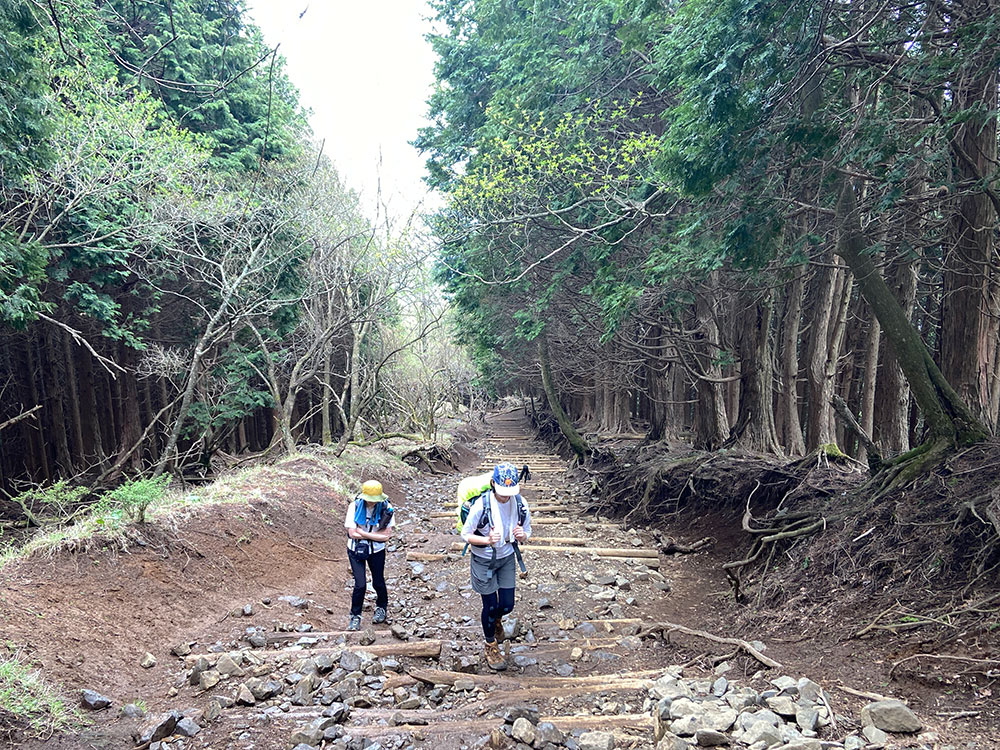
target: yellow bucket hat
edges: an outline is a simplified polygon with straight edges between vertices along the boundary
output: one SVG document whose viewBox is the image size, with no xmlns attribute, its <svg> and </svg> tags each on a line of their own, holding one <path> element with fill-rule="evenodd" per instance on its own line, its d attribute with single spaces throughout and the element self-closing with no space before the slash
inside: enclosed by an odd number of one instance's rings
<svg viewBox="0 0 1000 750">
<path fill-rule="evenodd" d="M 389 499 L 383 492 L 382 484 L 376 480 L 370 480 L 363 483 L 361 493 L 365 502 L 379 502 Z"/>
</svg>

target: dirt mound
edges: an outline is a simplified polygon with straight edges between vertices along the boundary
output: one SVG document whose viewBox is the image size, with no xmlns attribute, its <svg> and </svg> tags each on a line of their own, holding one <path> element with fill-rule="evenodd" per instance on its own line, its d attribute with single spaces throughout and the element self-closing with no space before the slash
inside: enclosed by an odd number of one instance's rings
<svg viewBox="0 0 1000 750">
<path fill-rule="evenodd" d="M 140 699 L 152 714 L 171 705 L 164 691 L 176 666 L 163 657 L 152 669 L 137 668 L 152 643 L 163 652 L 182 640 L 209 647 L 221 637 L 236 638 L 258 619 L 293 618 L 289 606 L 277 598 L 283 595 L 307 597 L 314 602 L 310 615 L 317 627 L 342 627 L 349 596 L 341 586 L 347 565 L 342 520 L 348 498 L 331 487 L 346 483 L 344 472 L 320 460 L 304 455 L 271 467 L 262 467 L 240 479 L 228 482 L 231 501 L 192 509 L 131 529 L 126 547 L 120 538 L 90 540 L 85 548 L 65 549 L 12 562 L 0 572 L 0 619 L 3 635 L 0 651 L 42 669 L 48 682 L 63 686 L 70 695 L 81 689 L 94 689 L 112 698 L 116 707 Z M 97 715 L 95 730 L 105 742 L 122 728 L 107 711 Z M 391 497 L 399 496 L 399 477 L 383 476 L 383 483 Z M 45 749 L 80 746 L 67 737 L 48 740 Z M 122 736 L 107 746 L 131 747 L 131 738 Z M 244 617 L 242 608 L 252 602 L 254 616 Z"/>
</svg>

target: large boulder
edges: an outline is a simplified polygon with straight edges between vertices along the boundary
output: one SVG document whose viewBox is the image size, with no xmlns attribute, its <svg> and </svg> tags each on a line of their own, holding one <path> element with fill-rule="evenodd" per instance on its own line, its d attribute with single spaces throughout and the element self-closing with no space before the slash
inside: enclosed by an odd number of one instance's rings
<svg viewBox="0 0 1000 750">
<path fill-rule="evenodd" d="M 89 689 L 85 689 L 81 691 L 81 706 L 89 710 L 98 710 L 107 708 L 112 705 L 111 699 L 106 697 L 101 694 Z"/>
<path fill-rule="evenodd" d="M 874 726 L 886 732 L 903 733 L 916 733 L 922 729 L 922 724 L 913 712 L 901 701 L 889 699 L 870 703 L 861 710 L 861 722 L 863 726 Z"/>
<path fill-rule="evenodd" d="M 169 713 L 163 714 L 153 719 L 144 725 L 138 732 L 137 737 L 139 744 L 151 744 L 173 734 L 176 727 L 182 716 L 178 711 L 170 711 Z"/>
</svg>

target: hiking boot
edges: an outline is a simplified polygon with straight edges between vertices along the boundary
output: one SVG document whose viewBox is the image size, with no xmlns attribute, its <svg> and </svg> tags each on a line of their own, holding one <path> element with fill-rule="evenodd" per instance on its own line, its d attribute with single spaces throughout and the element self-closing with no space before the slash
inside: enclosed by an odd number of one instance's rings
<svg viewBox="0 0 1000 750">
<path fill-rule="evenodd" d="M 347 629 L 349 631 L 356 631 L 360 630 L 361 626 L 361 615 L 351 615 Z"/>
<path fill-rule="evenodd" d="M 385 623 L 387 619 L 387 613 L 385 608 L 380 607 L 376 607 L 374 611 L 373 620 L 373 624 L 378 624 Z"/>
<path fill-rule="evenodd" d="M 495 624 L 495 639 L 498 644 L 504 640 L 505 640 L 505 633 L 502 621 L 499 617 Z"/>
<path fill-rule="evenodd" d="M 493 643 L 487 642 L 485 645 L 485 656 L 487 664 L 490 668 L 497 671 L 501 671 L 506 669 L 506 660 L 499 647 L 498 643 L 494 642 Z"/>
</svg>

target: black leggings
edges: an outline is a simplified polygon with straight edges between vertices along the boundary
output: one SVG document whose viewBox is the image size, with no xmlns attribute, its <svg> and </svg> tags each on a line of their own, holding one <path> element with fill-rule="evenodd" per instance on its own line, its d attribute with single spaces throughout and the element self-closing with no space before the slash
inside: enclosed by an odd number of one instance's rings
<svg viewBox="0 0 1000 750">
<path fill-rule="evenodd" d="M 368 556 L 367 561 L 358 559 L 352 551 L 348 549 L 348 557 L 354 578 L 354 586 L 352 594 L 351 616 L 357 616 L 361 615 L 366 589 L 366 578 L 365 565 L 366 561 L 371 571 L 372 584 L 376 594 L 376 607 L 388 608 L 388 597 L 384 573 L 386 553 L 384 549 Z"/>
<path fill-rule="evenodd" d="M 492 643 L 495 639 L 495 624 L 503 616 L 513 611 L 514 607 L 515 593 L 515 588 L 500 588 L 497 592 L 490 594 L 481 594 L 483 605 L 481 616 L 481 621 L 486 641 Z"/>
</svg>

